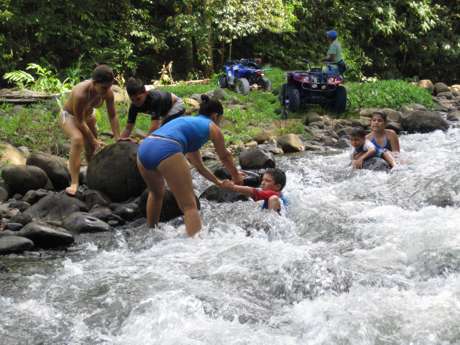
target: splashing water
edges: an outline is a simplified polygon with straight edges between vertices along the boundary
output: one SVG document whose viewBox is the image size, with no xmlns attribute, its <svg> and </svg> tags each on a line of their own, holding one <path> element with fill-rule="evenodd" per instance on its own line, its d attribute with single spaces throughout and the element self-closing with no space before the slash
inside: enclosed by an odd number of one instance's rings
<svg viewBox="0 0 460 345">
<path fill-rule="evenodd" d="M 460 344 L 460 171 L 457 166 L 460 158 L 459 128 L 446 132 L 401 137 L 403 164 L 390 173 L 350 170 L 348 151 L 326 156 L 307 154 L 281 158 L 278 165 L 287 171 L 288 181 L 285 192 L 290 202 L 287 219 L 262 210 L 253 202 L 226 204 L 203 203 L 202 215 L 206 226 L 198 239 L 192 240 L 184 237 L 184 228 L 175 221 L 154 231 L 142 226 L 98 238 L 90 237 L 65 253 L 52 251 L 0 258 L 10 272 L 2 273 L 0 284 L 0 344 L 201 344 L 267 345 L 388 344 L 439 345 Z M 201 191 L 208 184 L 197 178 L 197 189 Z"/>
</svg>

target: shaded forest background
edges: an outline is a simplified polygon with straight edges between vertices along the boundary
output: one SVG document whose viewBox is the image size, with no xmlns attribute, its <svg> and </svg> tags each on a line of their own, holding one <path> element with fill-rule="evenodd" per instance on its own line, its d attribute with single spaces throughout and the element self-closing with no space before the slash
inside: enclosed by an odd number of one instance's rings
<svg viewBox="0 0 460 345">
<path fill-rule="evenodd" d="M 31 62 L 52 68 L 63 77 L 72 72 L 87 76 L 96 63 L 108 63 L 120 74 L 127 76 L 135 75 L 147 81 L 157 78 L 163 64 L 173 61 L 174 79 L 202 78 L 218 71 L 228 58 L 261 57 L 264 62 L 284 68 L 302 68 L 301 57 L 318 62 L 328 49 L 324 31 L 334 28 L 338 31 L 349 68 L 348 77 L 359 80 L 362 76 L 385 78 L 428 78 L 434 81 L 460 82 L 460 1 L 456 0 L 367 0 L 176 0 L 79 0 L 0 0 L 0 75 L 13 70 L 23 69 Z"/>
</svg>

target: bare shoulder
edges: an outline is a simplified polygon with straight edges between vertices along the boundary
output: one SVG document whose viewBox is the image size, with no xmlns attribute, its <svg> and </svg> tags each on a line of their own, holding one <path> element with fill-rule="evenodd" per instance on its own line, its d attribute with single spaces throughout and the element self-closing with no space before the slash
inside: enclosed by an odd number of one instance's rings
<svg viewBox="0 0 460 345">
<path fill-rule="evenodd" d="M 88 80 L 86 80 L 79 83 L 72 88 L 71 94 L 71 98 L 75 99 L 76 100 L 86 99 L 87 97 L 88 89 L 90 81 Z"/>
<path fill-rule="evenodd" d="M 389 137 L 398 138 L 398 136 L 396 132 L 394 130 L 390 129 L 385 129 L 385 134 Z"/>
<path fill-rule="evenodd" d="M 112 89 L 111 87 L 110 90 L 109 88 L 104 96 L 104 99 L 108 101 L 114 100 L 114 93 Z"/>
</svg>

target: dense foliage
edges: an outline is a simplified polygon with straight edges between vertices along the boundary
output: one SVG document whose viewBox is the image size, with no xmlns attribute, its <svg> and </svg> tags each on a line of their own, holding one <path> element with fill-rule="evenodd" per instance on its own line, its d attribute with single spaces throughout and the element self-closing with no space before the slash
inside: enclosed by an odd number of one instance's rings
<svg viewBox="0 0 460 345">
<path fill-rule="evenodd" d="M 125 75 L 136 74 L 146 80 L 157 79 L 159 70 L 164 63 L 174 61 L 173 70 L 177 78 L 201 77 L 219 69 L 222 63 L 230 57 L 260 56 L 267 62 L 287 68 L 301 67 L 298 61 L 302 56 L 317 62 L 327 49 L 324 33 L 327 29 L 337 28 L 349 67 L 348 77 L 377 76 L 388 78 L 412 77 L 429 78 L 451 82 L 459 80 L 460 43 L 460 2 L 455 0 L 240 0 L 85 0 L 76 2 L 71 0 L 0 0 L 0 74 L 26 68 L 28 64 L 34 62 L 51 70 L 60 71 L 62 80 L 68 75 L 67 68 L 74 68 L 80 60 L 85 75 L 98 62 L 106 62 Z"/>
</svg>

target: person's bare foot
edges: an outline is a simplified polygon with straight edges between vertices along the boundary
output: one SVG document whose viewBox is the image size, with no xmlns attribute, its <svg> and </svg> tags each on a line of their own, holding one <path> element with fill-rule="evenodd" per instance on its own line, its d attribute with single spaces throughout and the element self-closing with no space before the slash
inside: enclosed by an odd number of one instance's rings
<svg viewBox="0 0 460 345">
<path fill-rule="evenodd" d="M 75 196 L 77 192 L 78 188 L 78 184 L 71 184 L 71 186 L 67 187 L 65 190 L 66 193 L 70 196 Z"/>
</svg>

